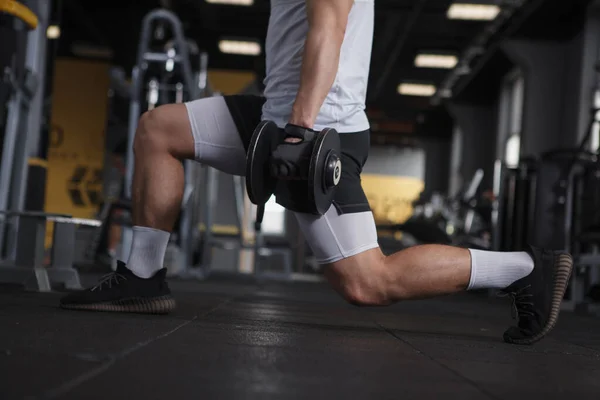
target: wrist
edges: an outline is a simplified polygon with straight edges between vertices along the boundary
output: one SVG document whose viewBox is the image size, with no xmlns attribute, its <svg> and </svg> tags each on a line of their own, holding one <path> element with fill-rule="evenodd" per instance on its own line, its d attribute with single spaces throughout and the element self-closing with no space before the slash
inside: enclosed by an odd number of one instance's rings
<svg viewBox="0 0 600 400">
<path fill-rule="evenodd" d="M 313 129 L 314 123 L 311 119 L 307 118 L 291 118 L 288 122 L 288 124 L 308 129 Z"/>
<path fill-rule="evenodd" d="M 289 124 L 298 126 L 310 129 L 313 129 L 316 118 L 303 112 L 299 111 L 294 108 L 288 122 Z"/>
</svg>

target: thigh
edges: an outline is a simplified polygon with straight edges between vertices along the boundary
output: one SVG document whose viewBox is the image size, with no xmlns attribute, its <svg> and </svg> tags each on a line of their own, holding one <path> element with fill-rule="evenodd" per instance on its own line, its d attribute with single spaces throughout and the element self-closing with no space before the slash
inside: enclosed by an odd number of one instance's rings
<svg viewBox="0 0 600 400">
<path fill-rule="evenodd" d="M 361 176 L 362 168 L 368 156 L 369 140 L 369 131 L 361 132 L 340 134 L 342 167 L 342 176 L 334 197 L 333 204 L 325 215 L 321 216 L 302 214 L 296 214 L 297 219 L 304 236 L 320 264 L 331 264 L 354 257 L 365 252 L 379 247 L 374 217 L 361 184 Z"/>
<path fill-rule="evenodd" d="M 300 228 L 319 264 L 332 264 L 358 255 L 365 252 L 379 247 L 374 217 L 371 211 L 341 214 L 336 207 L 332 206 L 323 216 L 295 213 Z"/>
<path fill-rule="evenodd" d="M 209 97 L 185 103 L 190 123 L 195 149 L 195 160 L 201 163 L 212 167 L 226 173 L 234 175 L 245 175 L 246 150 L 254 128 L 260 122 L 261 112 L 261 106 L 260 99 L 255 96 L 228 96 L 226 97 Z"/>
</svg>

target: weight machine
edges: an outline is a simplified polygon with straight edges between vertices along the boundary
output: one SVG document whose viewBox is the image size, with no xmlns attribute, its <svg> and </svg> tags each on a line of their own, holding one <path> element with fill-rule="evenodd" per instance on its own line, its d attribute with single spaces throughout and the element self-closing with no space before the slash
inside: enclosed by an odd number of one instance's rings
<svg viewBox="0 0 600 400">
<path fill-rule="evenodd" d="M 585 135 L 577 149 L 563 152 L 566 159 L 563 163 L 560 174 L 551 189 L 553 193 L 553 211 L 564 227 L 562 232 L 565 250 L 572 254 L 574 261 L 574 267 L 569 286 L 568 298 L 563 303 L 563 308 L 572 309 L 589 306 L 585 300 L 586 292 L 593 286 L 597 287 L 600 280 L 600 227 L 600 213 L 597 208 L 600 201 L 600 156 L 598 148 L 590 149 L 590 143 L 594 135 L 599 139 L 600 115 L 600 61 L 596 66 L 596 90 Z"/>
<path fill-rule="evenodd" d="M 162 104 L 177 103 L 214 95 L 208 81 L 208 55 L 199 51 L 196 44 L 185 38 L 180 20 L 171 11 L 159 9 L 150 12 L 143 19 L 136 64 L 132 71 L 128 128 L 125 181 L 125 199 L 130 201 L 134 167 L 133 148 L 135 135 L 139 118 L 143 111 L 152 109 Z M 167 251 L 168 264 L 174 264 L 175 275 L 186 278 L 206 278 L 210 272 L 212 249 L 220 243 L 213 238 L 213 211 L 217 205 L 218 177 L 220 173 L 212 168 L 188 160 L 184 162 L 185 186 L 178 228 L 171 237 L 178 242 L 179 248 L 174 255 L 170 253 L 171 245 Z M 237 216 L 241 226 L 243 212 L 243 189 L 241 177 L 232 177 Z M 133 234 L 131 226 L 124 226 L 122 235 L 120 259 L 128 260 Z M 167 30 L 174 36 L 158 51 L 151 46 L 153 39 L 164 40 Z M 194 61 L 197 56 L 197 73 L 194 72 Z"/>
<path fill-rule="evenodd" d="M 502 217 L 495 225 L 494 234 L 494 250 L 507 251 L 523 251 L 529 243 L 540 247 L 561 249 L 573 255 L 574 267 L 562 308 L 569 310 L 589 306 L 585 300 L 586 293 L 591 286 L 600 282 L 600 214 L 597 210 L 600 202 L 600 155 L 597 148 L 591 149 L 589 145 L 595 134 L 598 139 L 600 123 L 600 76 L 596 76 L 595 102 L 590 109 L 590 118 L 583 138 L 577 147 L 569 149 L 556 149 L 534 158 L 522 159 L 516 168 L 507 168 L 503 165 L 497 165 L 497 192 L 499 205 L 498 210 Z M 596 67 L 596 74 L 600 73 L 600 62 Z"/>
<path fill-rule="evenodd" d="M 0 65 L 2 72 L 0 87 L 0 106 L 7 102 L 0 171 L 0 262 L 0 282 L 24 284 L 26 288 L 39 291 L 50 291 L 52 283 L 62 284 L 71 289 L 81 289 L 78 272 L 73 268 L 75 225 L 94 224 L 89 221 L 77 221 L 70 216 L 24 210 L 30 157 L 38 153 L 39 140 L 42 122 L 44 87 L 46 67 L 46 33 L 50 10 L 50 1 L 35 0 L 27 1 L 28 6 L 13 0 L 0 0 L 0 28 L 2 35 L 2 43 Z M 53 222 L 55 227 L 52 247 L 50 268 L 44 267 L 46 222 Z M 7 243 L 7 252 L 2 251 Z"/>
<path fill-rule="evenodd" d="M 4 107 L 6 102 L 6 122 L 4 126 L 4 133 L 0 169 L 0 211 L 8 209 L 12 204 L 15 191 L 21 191 L 13 179 L 18 169 L 26 168 L 27 159 L 25 155 L 20 160 L 17 156 L 18 147 L 28 145 L 24 139 L 27 135 L 26 127 L 29 116 L 35 118 L 40 122 L 41 110 L 34 110 L 32 103 L 39 86 L 39 75 L 40 71 L 36 69 L 38 61 L 33 53 L 38 46 L 35 42 L 46 39 L 40 38 L 37 32 L 46 28 L 42 25 L 41 29 L 36 29 L 40 23 L 38 16 L 29 8 L 22 4 L 15 1 L 0 0 L 0 14 L 2 21 L 3 40 L 2 49 L 0 94 L 0 110 Z M 0 259 L 4 253 L 6 221 L 4 216 L 0 216 Z M 31 110 L 37 115 L 29 115 Z M 4 113 L 0 111 L 2 118 Z"/>
</svg>

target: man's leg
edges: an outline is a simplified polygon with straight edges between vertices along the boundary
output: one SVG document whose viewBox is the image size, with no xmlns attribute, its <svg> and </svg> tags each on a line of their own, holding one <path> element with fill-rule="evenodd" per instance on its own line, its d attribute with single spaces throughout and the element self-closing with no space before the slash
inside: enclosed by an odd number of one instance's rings
<svg viewBox="0 0 600 400">
<path fill-rule="evenodd" d="M 381 279 L 381 293 L 374 298 L 357 298 L 358 303 L 388 304 L 396 301 L 428 298 L 456 293 L 467 290 L 484 289 L 505 289 L 513 283 L 529 275 L 534 270 L 534 261 L 527 252 L 505 252 L 501 253 L 460 248 L 442 245 L 422 245 L 406 249 L 389 256 L 384 256 L 379 248 L 374 249 L 328 264 L 329 275 L 335 280 L 358 274 L 368 274 L 372 272 Z M 371 266 L 365 269 L 365 265 Z"/>
<path fill-rule="evenodd" d="M 184 172 L 181 160 L 194 158 L 194 140 L 185 106 L 181 104 L 163 106 L 144 114 L 140 120 L 134 144 L 135 160 L 132 193 L 133 240 L 129 259 L 127 263 L 129 269 L 139 278 L 151 278 L 163 265 L 163 260 L 172 229 L 179 214 L 183 195 L 184 183 Z"/>
<path fill-rule="evenodd" d="M 175 305 L 165 280 L 163 262 L 171 231 L 180 211 L 184 186 L 184 172 L 181 160 L 193 159 L 227 173 L 242 175 L 245 171 L 245 151 L 242 139 L 224 98 L 213 97 L 182 104 L 165 105 L 144 114 L 140 119 L 134 143 L 135 167 L 133 186 L 133 242 L 128 263 L 119 262 L 116 273 L 110 275 L 90 289 L 67 296 L 61 300 L 61 305 L 66 308 L 92 310 L 159 313 L 169 312 Z"/>
<path fill-rule="evenodd" d="M 326 265 L 326 274 L 334 286 L 340 288 L 347 288 L 359 283 L 365 283 L 363 279 L 355 280 L 356 276 L 365 275 L 372 275 L 372 286 L 358 287 L 343 293 L 351 301 L 360 305 L 384 305 L 403 300 L 422 299 L 451 294 L 467 290 L 482 289 L 504 289 L 513 283 L 527 276 L 533 271 L 534 261 L 527 252 L 504 253 L 486 252 L 441 245 L 423 245 L 409 248 L 388 256 L 384 255 L 378 247 Z M 477 252 L 479 257 L 471 257 L 472 252 Z M 478 272 L 482 275 L 477 281 Z"/>
<path fill-rule="evenodd" d="M 418 299 L 450 294 L 467 290 L 487 288 L 504 290 L 513 297 L 513 305 L 517 312 L 519 323 L 505 332 L 504 341 L 517 344 L 531 344 L 543 338 L 555 325 L 572 268 L 572 260 L 569 254 L 532 248 L 530 252 L 497 252 L 474 250 L 438 245 L 426 245 L 409 248 L 386 257 L 377 246 L 377 234 L 372 213 L 368 212 L 340 215 L 333 206 L 323 217 L 317 217 L 301 214 L 296 215 L 300 226 L 319 262 L 325 266 L 325 275 L 333 287 L 350 303 L 362 306 L 383 306 L 402 300 Z"/>
<path fill-rule="evenodd" d="M 533 249 L 529 252 L 498 253 L 435 245 L 417 246 L 386 257 L 379 248 L 375 221 L 361 184 L 360 174 L 368 156 L 369 140 L 368 132 L 361 133 L 340 134 L 343 166 L 342 178 L 336 190 L 334 204 L 325 215 L 319 217 L 311 215 L 296 214 L 299 225 L 318 262 L 325 266 L 325 275 L 333 287 L 347 300 L 353 304 L 365 306 L 387 305 L 400 300 L 417 299 L 450 294 L 466 290 L 488 288 L 500 289 L 510 294 L 519 318 L 519 324 L 505 332 L 504 338 L 508 343 L 531 344 L 547 334 L 556 322 L 562 300 L 572 268 L 572 260 L 569 254 Z"/>
</svg>

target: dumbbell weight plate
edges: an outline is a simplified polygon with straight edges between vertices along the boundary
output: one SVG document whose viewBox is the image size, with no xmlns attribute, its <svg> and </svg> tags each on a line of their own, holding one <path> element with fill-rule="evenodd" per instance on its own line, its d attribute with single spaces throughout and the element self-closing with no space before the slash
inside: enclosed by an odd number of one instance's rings
<svg viewBox="0 0 600 400">
<path fill-rule="evenodd" d="M 311 160 L 308 179 L 308 191 L 310 200 L 315 206 L 315 213 L 319 215 L 325 214 L 331 206 L 337 185 L 341 177 L 341 171 L 342 165 L 339 161 L 341 152 L 341 146 L 338 132 L 333 129 L 325 129 L 320 132 L 315 140 Z"/>
<path fill-rule="evenodd" d="M 277 182 L 276 178 L 272 176 L 270 166 L 271 154 L 281 140 L 281 133 L 276 124 L 271 121 L 263 121 L 257 127 L 254 132 L 249 146 L 246 163 L 246 186 L 248 195 L 253 204 L 262 205 L 266 203 L 273 194 L 275 190 Z"/>
</svg>

